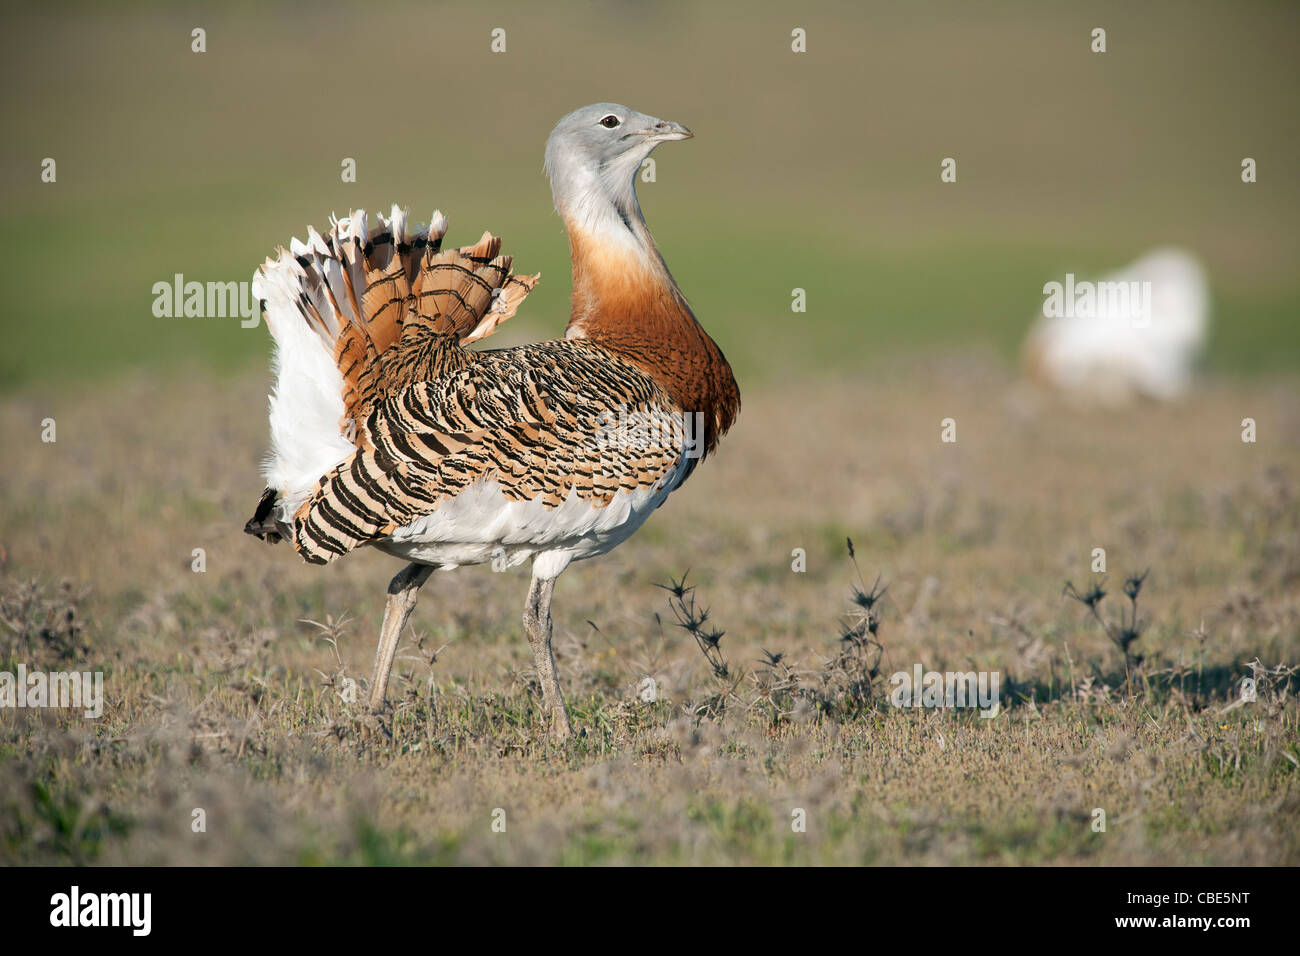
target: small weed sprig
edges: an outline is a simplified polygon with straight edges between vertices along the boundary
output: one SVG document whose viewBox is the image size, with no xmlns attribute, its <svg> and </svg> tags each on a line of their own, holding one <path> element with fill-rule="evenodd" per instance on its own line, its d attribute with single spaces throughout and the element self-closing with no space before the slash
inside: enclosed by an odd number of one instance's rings
<svg viewBox="0 0 1300 956">
<path fill-rule="evenodd" d="M 881 678 L 880 664 L 885 650 L 878 636 L 881 622 L 879 605 L 888 588 L 881 587 L 879 575 L 868 590 L 856 558 L 856 552 L 851 538 L 846 538 L 847 549 L 858 581 L 850 586 L 853 607 L 848 615 L 841 619 L 839 638 L 842 646 L 838 655 L 826 663 L 823 681 L 830 693 L 823 700 L 823 706 L 833 703 L 838 709 L 849 714 L 860 713 L 875 696 L 875 685 Z"/>
<path fill-rule="evenodd" d="M 749 709 L 766 712 L 770 725 L 774 727 L 803 707 L 802 703 L 807 697 L 800 684 L 800 675 L 786 658 L 785 654 L 763 649 L 764 657 L 757 662 L 758 666 L 750 676 L 755 693 Z"/>
<path fill-rule="evenodd" d="M 694 587 L 685 584 L 689 569 L 679 581 L 670 577 L 670 585 L 656 585 L 670 593 L 669 604 L 677 626 L 687 630 L 695 639 L 716 677 L 722 681 L 731 678 L 729 667 L 720 650 L 719 643 L 725 632 L 712 628 L 706 630 L 704 626 L 709 618 L 709 610 L 697 608 Z"/>
<path fill-rule="evenodd" d="M 1270 766 L 1279 758 L 1284 758 L 1295 767 L 1300 768 L 1300 746 L 1293 729 L 1287 726 L 1287 716 L 1292 695 L 1292 683 L 1300 667 L 1279 663 L 1271 668 L 1264 666 L 1257 657 L 1248 664 L 1255 682 L 1255 693 L 1251 699 L 1243 697 L 1223 709 L 1224 714 L 1248 703 L 1257 704 L 1257 727 L 1265 738 L 1265 760 Z"/>
<path fill-rule="evenodd" d="M 1130 602 L 1127 615 L 1122 607 L 1118 624 L 1109 623 L 1100 615 L 1099 606 L 1108 593 L 1105 589 L 1105 579 L 1085 592 L 1079 592 L 1068 579 L 1062 593 L 1086 606 L 1111 640 L 1124 656 L 1126 673 L 1131 693 L 1132 672 L 1145 658 L 1133 650 L 1132 645 L 1141 637 L 1144 625 L 1138 618 L 1138 598 L 1150 569 L 1141 574 L 1128 577 L 1125 581 L 1123 590 Z"/>
<path fill-rule="evenodd" d="M 299 622 L 315 627 L 322 633 L 317 636 L 331 647 L 337 668 L 333 673 L 327 673 L 317 668 L 313 668 L 321 676 L 321 686 L 335 691 L 345 703 L 355 703 L 355 695 L 349 699 L 343 696 L 342 689 L 348 685 L 344 682 L 349 680 L 347 673 L 348 666 L 341 656 L 338 645 L 339 638 L 343 636 L 349 623 L 349 617 L 345 614 L 336 621 L 331 614 L 324 623 L 309 619 L 303 619 Z"/>
<path fill-rule="evenodd" d="M 709 699 L 689 709 L 697 716 L 719 716 L 725 711 L 726 705 L 745 676 L 743 671 L 735 674 L 721 653 L 720 642 L 725 632 L 713 627 L 705 628 L 709 618 L 709 609 L 697 607 L 694 588 L 686 583 L 689 569 L 679 581 L 670 577 L 670 584 L 656 586 L 669 592 L 669 605 L 674 617 L 674 624 L 692 635 L 709 664 L 714 678 L 715 692 Z"/>
</svg>

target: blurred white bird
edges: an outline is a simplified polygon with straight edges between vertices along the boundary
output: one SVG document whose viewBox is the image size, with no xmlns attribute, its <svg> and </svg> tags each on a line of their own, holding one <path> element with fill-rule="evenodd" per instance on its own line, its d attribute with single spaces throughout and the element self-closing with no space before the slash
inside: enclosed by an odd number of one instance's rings
<svg viewBox="0 0 1300 956">
<path fill-rule="evenodd" d="M 1127 267 L 1098 280 L 1074 282 L 1073 274 L 1044 286 L 1044 309 L 1030 330 L 1023 347 L 1024 368 L 1031 379 L 1086 401 L 1119 404 L 1139 395 L 1158 400 L 1173 400 L 1184 394 L 1190 383 L 1193 363 L 1207 342 L 1209 324 L 1209 290 L 1204 270 L 1196 257 L 1185 250 L 1166 248 L 1150 252 Z"/>
</svg>

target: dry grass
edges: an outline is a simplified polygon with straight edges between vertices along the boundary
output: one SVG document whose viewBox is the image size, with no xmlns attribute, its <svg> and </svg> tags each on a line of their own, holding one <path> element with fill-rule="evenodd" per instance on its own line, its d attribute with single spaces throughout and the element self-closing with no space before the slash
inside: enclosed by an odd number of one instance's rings
<svg viewBox="0 0 1300 956">
<path fill-rule="evenodd" d="M 186 388 L 138 383 L 75 397 L 11 396 L 0 409 L 7 463 L 0 475 L 0 668 L 103 669 L 107 702 L 98 722 L 63 711 L 0 711 L 0 860 L 5 862 L 322 863 L 1300 863 L 1300 736 L 1290 667 L 1300 662 L 1300 512 L 1295 481 L 1300 445 L 1294 381 L 1210 384 L 1181 406 L 1098 413 L 1064 408 L 1022 389 L 997 364 L 964 358 L 875 369 L 870 380 L 794 384 L 749 392 L 738 430 L 644 530 L 610 557 L 570 569 L 555 595 L 559 665 L 581 738 L 560 749 L 543 738 L 539 697 L 519 623 L 527 573 L 467 569 L 430 580 L 397 663 L 394 716 L 378 727 L 344 699 L 347 680 L 366 677 L 392 559 L 366 553 L 319 570 L 239 533 L 260 488 L 255 472 L 265 430 L 261 380 L 195 380 Z M 1003 713 L 987 721 L 968 711 L 894 709 L 884 697 L 886 675 L 918 662 L 932 669 L 1001 671 Z M 1107 548 L 1109 579 L 1098 613 L 1115 629 L 1125 576 L 1147 570 L 1131 664 L 1087 609 L 1061 593 L 1067 579 L 1083 594 L 1103 577 L 1089 572 L 1093 547 Z M 1259 700 L 1232 708 L 1240 679 L 1255 673 Z M 957 418 L 958 444 L 939 443 L 940 419 Z M 1239 442 L 1241 418 L 1258 420 L 1259 444 Z M 57 418 L 58 443 L 39 442 L 43 417 Z M 660 589 L 689 568 L 693 592 Z M 792 549 L 806 549 L 807 573 L 791 572 Z M 193 808 L 206 810 L 207 832 L 191 832 Z M 192 549 L 206 549 L 206 572 L 191 572 Z M 1106 809 L 1107 832 L 1092 832 L 1093 808 Z M 807 832 L 791 831 L 793 809 L 806 810 Z M 644 678 L 654 678 L 658 701 L 640 699 Z M 492 830 L 495 809 L 505 810 L 506 832 Z M 853 536 L 861 578 L 844 550 Z"/>
</svg>

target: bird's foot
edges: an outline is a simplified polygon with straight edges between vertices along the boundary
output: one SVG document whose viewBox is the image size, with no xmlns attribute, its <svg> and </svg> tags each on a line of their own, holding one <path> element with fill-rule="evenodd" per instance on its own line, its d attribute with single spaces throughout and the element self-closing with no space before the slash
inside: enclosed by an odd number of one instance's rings
<svg viewBox="0 0 1300 956">
<path fill-rule="evenodd" d="M 552 711 L 550 735 L 554 742 L 565 742 L 574 736 L 571 724 L 566 708 L 562 705 Z"/>
</svg>

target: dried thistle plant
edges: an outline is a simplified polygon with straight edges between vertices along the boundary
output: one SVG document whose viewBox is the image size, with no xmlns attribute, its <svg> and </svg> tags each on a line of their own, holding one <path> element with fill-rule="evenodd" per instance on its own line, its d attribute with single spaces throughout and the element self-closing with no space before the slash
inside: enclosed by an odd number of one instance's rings
<svg viewBox="0 0 1300 956">
<path fill-rule="evenodd" d="M 694 587 L 686 584 L 689 569 L 679 581 L 671 578 L 669 585 L 656 585 L 670 593 L 669 606 L 675 618 L 675 625 L 689 632 L 695 639 L 716 677 L 722 681 L 731 678 L 730 669 L 718 646 L 725 632 L 703 626 L 709 621 L 709 609 L 697 607 Z"/>
<path fill-rule="evenodd" d="M 694 586 L 686 584 L 689 569 L 679 581 L 670 577 L 670 584 L 656 586 L 669 592 L 669 606 L 674 618 L 674 625 L 691 633 L 710 666 L 715 684 L 714 693 L 706 700 L 687 709 L 695 716 L 719 716 L 725 711 L 726 703 L 735 696 L 735 691 L 745 676 L 743 672 L 734 673 L 721 652 L 720 640 L 726 633 L 712 626 L 706 628 L 709 618 L 709 609 L 697 606 Z"/>
<path fill-rule="evenodd" d="M 883 680 L 880 666 L 885 650 L 878 636 L 881 624 L 880 605 L 888 587 L 882 587 L 879 575 L 868 589 L 856 559 L 856 552 L 851 538 L 845 538 L 848 552 L 857 580 L 851 584 L 851 608 L 849 614 L 842 618 L 839 625 L 840 652 L 825 664 L 822 680 L 824 689 L 820 703 L 823 709 L 832 708 L 847 716 L 855 715 L 867 707 L 876 696 L 876 684 Z"/>
<path fill-rule="evenodd" d="M 1131 691 L 1132 673 L 1137 666 L 1143 663 L 1144 657 L 1133 650 L 1132 645 L 1141 637 L 1144 626 L 1138 615 L 1138 599 L 1145 581 L 1149 573 L 1149 569 L 1140 574 L 1126 578 L 1123 590 L 1129 601 L 1128 609 L 1121 608 L 1118 623 L 1107 622 L 1098 609 L 1108 593 L 1105 589 L 1105 578 L 1088 590 L 1081 592 L 1068 580 L 1062 593 L 1086 606 L 1108 636 L 1124 656 L 1125 668 Z"/>
<path fill-rule="evenodd" d="M 755 694 L 749 705 L 751 711 L 765 712 L 772 727 L 798 712 L 807 709 L 799 672 L 788 662 L 785 654 L 763 650 L 764 657 L 757 661 L 757 668 L 749 675 Z"/>
</svg>

